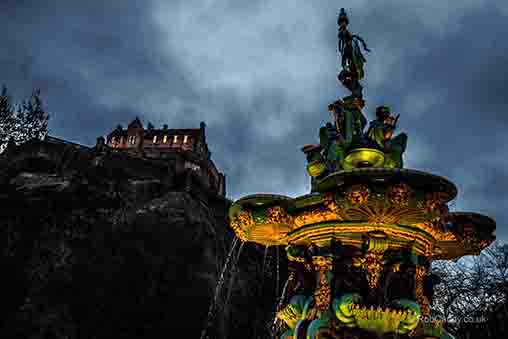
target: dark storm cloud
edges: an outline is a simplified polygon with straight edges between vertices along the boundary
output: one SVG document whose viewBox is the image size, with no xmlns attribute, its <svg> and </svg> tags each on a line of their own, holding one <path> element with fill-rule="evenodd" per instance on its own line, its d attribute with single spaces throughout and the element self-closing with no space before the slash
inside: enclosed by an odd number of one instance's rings
<svg viewBox="0 0 508 339">
<path fill-rule="evenodd" d="M 426 39 L 427 52 L 407 58 L 406 65 L 395 72 L 394 78 L 400 85 L 397 89 L 402 93 L 413 93 L 407 103 L 407 109 L 410 109 L 419 96 L 427 99 L 424 110 L 419 114 L 408 116 L 406 126 L 414 137 L 427 147 L 429 155 L 426 163 L 417 162 L 419 167 L 434 171 L 451 179 L 457 184 L 459 191 L 456 208 L 482 212 L 494 217 L 498 222 L 498 234 L 502 237 L 506 237 L 508 214 L 505 207 L 508 202 L 508 185 L 506 149 L 508 145 L 508 137 L 505 132 L 508 125 L 508 102 L 506 81 L 508 74 L 508 43 L 502 38 L 508 35 L 507 16 L 493 6 L 486 6 L 466 12 L 456 23 L 461 28 L 443 36 L 432 36 Z"/>
<path fill-rule="evenodd" d="M 13 94 L 19 97 L 28 95 L 33 88 L 40 88 L 53 115 L 51 127 L 54 133 L 83 142 L 93 143 L 96 136 L 104 133 L 112 126 L 132 118 L 137 114 L 144 114 L 151 101 L 155 89 L 160 93 L 165 92 L 167 97 L 176 96 L 187 99 L 192 93 L 177 63 L 159 51 L 162 34 L 153 22 L 151 8 L 138 2 L 126 6 L 124 1 L 91 1 L 81 2 L 59 1 L 25 1 L 4 3 L 1 13 L 2 30 L 7 38 L 6 48 L 0 54 L 2 81 L 7 84 Z"/>
<path fill-rule="evenodd" d="M 508 7 L 503 1 L 467 0 L 450 4 L 440 1 L 282 1 L 278 0 L 236 1 L 189 0 L 183 1 L 97 1 L 77 2 L 53 0 L 42 3 L 34 1 L 9 1 L 0 3 L 0 24 L 9 48 L 0 50 L 0 79 L 17 95 L 26 95 L 34 87 L 40 87 L 53 114 L 51 125 L 54 134 L 91 145 L 97 135 L 105 134 L 118 123 L 127 124 L 136 114 L 146 121 L 178 127 L 198 126 L 200 120 L 207 121 L 209 142 L 215 162 L 226 174 L 231 198 L 258 192 L 269 192 L 293 195 L 305 193 L 309 187 L 301 145 L 317 142 L 317 130 L 327 120 L 326 105 L 344 92 L 336 84 L 336 13 L 340 6 L 349 10 L 352 30 L 365 38 L 372 52 L 367 55 L 365 94 L 368 104 L 366 111 L 370 118 L 376 105 L 387 104 L 401 114 L 400 127 L 410 135 L 406 165 L 448 177 L 459 186 L 460 197 L 456 203 L 456 208 L 485 212 L 498 220 L 499 235 L 506 237 L 505 224 L 508 220 L 504 205 L 508 200 L 506 136 L 508 103 L 506 92 L 508 41 Z"/>
</svg>

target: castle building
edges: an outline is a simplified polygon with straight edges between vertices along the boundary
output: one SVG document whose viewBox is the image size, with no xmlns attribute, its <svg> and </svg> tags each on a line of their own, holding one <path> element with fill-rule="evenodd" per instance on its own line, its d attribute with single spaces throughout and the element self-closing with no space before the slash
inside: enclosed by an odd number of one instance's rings
<svg viewBox="0 0 508 339">
<path fill-rule="evenodd" d="M 162 129 L 156 129 L 151 123 L 145 128 L 143 124 L 137 116 L 125 130 L 120 124 L 117 128 L 107 135 L 105 142 L 107 147 L 116 151 L 128 152 L 132 155 L 155 160 L 174 160 L 177 171 L 191 172 L 201 178 L 208 187 L 217 194 L 225 196 L 225 175 L 219 171 L 211 159 L 211 153 L 208 148 L 205 130 L 206 124 L 202 121 L 199 128 L 181 129 L 171 129 L 165 124 Z"/>
</svg>

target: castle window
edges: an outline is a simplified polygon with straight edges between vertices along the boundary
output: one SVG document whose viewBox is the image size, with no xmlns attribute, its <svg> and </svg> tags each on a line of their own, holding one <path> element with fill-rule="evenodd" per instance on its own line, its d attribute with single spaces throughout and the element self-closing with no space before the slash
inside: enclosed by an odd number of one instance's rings
<svg viewBox="0 0 508 339">
<path fill-rule="evenodd" d="M 129 136 L 129 143 L 131 144 L 135 144 L 136 140 L 136 136 Z"/>
<path fill-rule="evenodd" d="M 120 144 L 124 143 L 123 142 L 123 136 L 121 136 L 120 139 Z"/>
<path fill-rule="evenodd" d="M 154 144 L 157 143 L 157 136 L 156 134 L 153 138 L 153 142 Z"/>
<path fill-rule="evenodd" d="M 184 135 L 183 143 L 186 144 L 188 140 L 188 135 Z"/>
<path fill-rule="evenodd" d="M 167 143 L 168 136 L 166 135 L 164 135 L 163 138 L 163 143 Z"/>
<path fill-rule="evenodd" d="M 114 143 L 112 144 L 116 143 L 116 137 L 113 136 L 111 139 L 111 143 Z"/>
<path fill-rule="evenodd" d="M 174 135 L 173 139 L 173 143 L 177 143 L 178 139 L 178 135 Z"/>
<path fill-rule="evenodd" d="M 200 166 L 190 162 L 186 161 L 184 164 L 184 168 L 199 172 L 201 168 L 200 167 Z"/>
</svg>

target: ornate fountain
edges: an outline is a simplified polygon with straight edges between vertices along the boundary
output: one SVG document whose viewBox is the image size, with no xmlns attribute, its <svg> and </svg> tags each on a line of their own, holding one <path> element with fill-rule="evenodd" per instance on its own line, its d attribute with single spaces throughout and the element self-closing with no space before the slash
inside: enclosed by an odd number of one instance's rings
<svg viewBox="0 0 508 339">
<path fill-rule="evenodd" d="M 289 264 L 288 292 L 276 314 L 280 338 L 449 338 L 440 321 L 433 320 L 431 311 L 433 287 L 440 280 L 431 271 L 431 261 L 436 260 L 452 260 L 467 255 L 476 255 L 494 240 L 495 223 L 491 218 L 475 213 L 449 211 L 448 203 L 458 195 L 455 185 L 443 177 L 403 167 L 403 154 L 406 148 L 407 136 L 403 133 L 394 136 L 399 116 L 393 117 L 388 106 L 379 106 L 376 110 L 376 119 L 370 122 L 366 131 L 367 120 L 362 111 L 364 103 L 360 81 L 363 77 L 364 58 L 361 47 L 368 52 L 366 44 L 360 37 L 348 32 L 349 19 L 342 8 L 338 18 L 338 48 L 342 62 L 338 80 L 350 91 L 350 95 L 334 102 L 328 106 L 333 119 L 319 130 L 320 145 L 305 145 L 302 149 L 307 159 L 307 171 L 311 179 L 311 194 L 294 198 L 278 195 L 257 194 L 238 199 L 230 209 L 231 226 L 241 240 L 269 246 L 285 246 Z"/>
</svg>

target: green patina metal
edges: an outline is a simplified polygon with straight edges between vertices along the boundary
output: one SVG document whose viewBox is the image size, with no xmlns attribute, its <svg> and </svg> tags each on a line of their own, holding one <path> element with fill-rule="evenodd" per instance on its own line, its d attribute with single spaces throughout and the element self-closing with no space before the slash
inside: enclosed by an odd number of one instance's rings
<svg viewBox="0 0 508 339">
<path fill-rule="evenodd" d="M 263 194 L 251 195 L 234 202 L 230 210 L 231 226 L 241 240 L 269 246 L 285 246 L 292 278 L 288 282 L 288 296 L 282 299 L 281 307 L 277 310 L 278 336 L 285 339 L 362 338 L 444 339 L 449 337 L 440 322 L 426 320 L 431 313 L 432 287 L 437 281 L 430 270 L 432 260 L 453 259 L 478 253 L 492 242 L 495 221 L 481 214 L 466 212 L 450 212 L 447 204 L 457 195 L 457 188 L 449 180 L 432 174 L 404 168 L 403 156 L 407 146 L 407 134 L 394 135 L 400 115 L 392 116 L 390 108 L 384 105 L 378 106 L 375 119 L 370 121 L 367 131 L 367 120 L 362 111 L 365 105 L 359 80 L 363 78 L 365 59 L 361 53 L 359 42 L 364 45 L 363 39 L 348 32 L 349 19 L 342 9 L 338 19 L 339 31 L 339 49 L 342 62 L 338 79 L 352 94 L 329 104 L 328 109 L 332 114 L 332 121 L 319 129 L 319 145 L 306 145 L 302 148 L 307 160 L 307 172 L 311 178 L 311 193 L 294 198 L 279 195 Z"/>
</svg>

